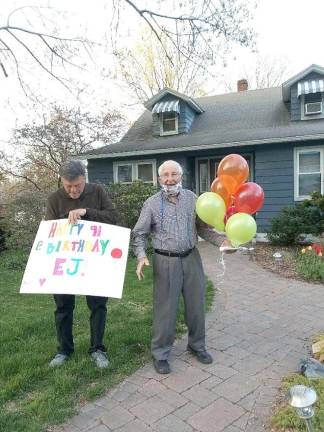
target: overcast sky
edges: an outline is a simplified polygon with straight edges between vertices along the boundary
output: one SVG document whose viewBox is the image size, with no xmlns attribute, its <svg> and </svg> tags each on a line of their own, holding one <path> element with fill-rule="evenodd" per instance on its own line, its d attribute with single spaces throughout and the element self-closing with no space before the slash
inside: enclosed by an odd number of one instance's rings
<svg viewBox="0 0 324 432">
<path fill-rule="evenodd" d="M 257 33 L 257 46 L 260 53 L 264 56 L 287 63 L 287 75 L 286 79 L 296 74 L 313 63 L 324 66 L 324 52 L 322 44 L 323 32 L 324 0 L 269 0 L 256 0 L 257 6 L 255 13 L 254 27 Z M 99 39 L 103 36 L 110 21 L 109 16 L 112 9 L 108 6 L 110 0 L 83 1 L 79 0 L 54 0 L 55 8 L 69 9 L 67 15 L 63 16 L 62 23 L 65 33 L 77 29 L 81 32 L 86 30 L 89 38 Z M 14 77 L 5 78 L 0 73 L 0 90 L 2 97 L 2 104 L 0 108 L 1 140 L 7 140 L 9 128 L 14 126 L 15 117 L 21 120 L 26 118 L 28 108 L 18 88 L 18 84 Z M 243 77 L 244 73 L 253 63 L 252 57 L 247 50 L 235 50 L 229 58 L 225 69 L 220 67 L 220 75 L 234 85 L 238 79 Z M 105 83 L 101 83 L 100 90 L 95 93 L 91 102 L 93 106 L 98 106 L 105 100 L 117 107 L 128 99 L 127 91 L 119 86 L 113 79 L 106 78 Z M 1 0 L 1 9 L 0 13 L 1 25 L 5 22 L 8 14 L 14 7 L 26 5 L 45 5 L 49 2 L 38 0 Z M 48 83 L 43 85 L 46 93 L 54 102 L 57 96 L 59 101 L 67 101 L 71 100 L 64 90 L 51 83 L 48 88 Z M 96 64 L 90 67 L 88 74 L 89 82 L 96 82 L 101 79 L 96 71 Z M 110 68 L 106 57 L 98 55 L 96 61 L 101 70 L 105 65 L 107 72 Z M 224 84 L 220 78 L 219 85 L 215 85 L 211 88 L 213 92 L 220 93 L 225 91 Z M 128 108 L 129 119 L 133 121 L 139 110 Z M 35 74 L 34 79 L 37 86 L 43 83 L 44 77 Z M 137 0 L 138 5 L 144 0 Z M 132 21 L 128 14 L 128 22 Z M 10 105 L 15 107 L 13 112 Z M 154 2 L 150 1 L 151 8 Z"/>
</svg>

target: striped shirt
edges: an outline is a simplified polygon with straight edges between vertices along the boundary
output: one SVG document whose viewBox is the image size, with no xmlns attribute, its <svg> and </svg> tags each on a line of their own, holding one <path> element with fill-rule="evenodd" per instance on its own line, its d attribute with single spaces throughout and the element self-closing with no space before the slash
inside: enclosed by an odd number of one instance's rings
<svg viewBox="0 0 324 432">
<path fill-rule="evenodd" d="M 171 202 L 165 193 L 161 191 L 146 200 L 144 204 L 139 218 L 133 230 L 133 246 L 134 252 L 138 259 L 146 256 L 145 250 L 148 237 L 151 235 L 153 248 L 176 253 L 181 253 L 193 248 L 198 243 L 198 235 L 206 240 L 219 245 L 222 240 L 221 236 L 197 218 L 195 210 L 196 196 L 191 190 L 181 189 L 176 203 Z"/>
</svg>

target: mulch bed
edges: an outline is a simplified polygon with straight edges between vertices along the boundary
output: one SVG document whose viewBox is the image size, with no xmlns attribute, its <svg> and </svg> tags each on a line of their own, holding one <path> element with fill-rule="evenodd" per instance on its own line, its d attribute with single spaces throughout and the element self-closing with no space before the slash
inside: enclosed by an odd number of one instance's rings
<svg viewBox="0 0 324 432">
<path fill-rule="evenodd" d="M 296 268 L 296 252 L 301 248 L 281 246 L 276 246 L 270 245 L 266 243 L 257 243 L 254 247 L 255 249 L 252 253 L 252 258 L 254 262 L 262 267 L 283 277 L 296 279 L 299 280 L 307 280 L 297 273 Z M 277 252 L 281 253 L 282 257 L 281 262 L 276 262 L 275 258 L 272 256 Z"/>
</svg>

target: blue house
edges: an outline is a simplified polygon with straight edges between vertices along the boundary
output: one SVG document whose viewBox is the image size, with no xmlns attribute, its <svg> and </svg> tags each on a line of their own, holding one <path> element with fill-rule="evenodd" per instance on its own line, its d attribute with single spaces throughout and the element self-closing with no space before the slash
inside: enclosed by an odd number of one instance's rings
<svg viewBox="0 0 324 432">
<path fill-rule="evenodd" d="M 259 184 L 265 191 L 265 204 L 256 216 L 259 232 L 265 232 L 271 218 L 280 212 L 282 206 L 292 205 L 298 201 L 308 198 L 313 191 L 324 193 L 324 112 L 323 108 L 324 88 L 324 68 L 316 65 L 311 66 L 284 82 L 282 86 L 257 90 L 248 90 L 246 80 L 238 81 L 238 92 L 221 95 L 192 98 L 168 88 L 164 89 L 145 103 L 145 111 L 118 143 L 102 147 L 87 153 L 89 181 L 107 184 L 116 182 L 129 183 L 139 179 L 149 183 L 157 184 L 157 168 L 164 160 L 173 159 L 179 162 L 184 168 L 184 186 L 199 194 L 209 190 L 219 162 L 226 154 L 236 153 L 242 155 L 248 161 L 250 168 L 250 180 Z"/>
</svg>

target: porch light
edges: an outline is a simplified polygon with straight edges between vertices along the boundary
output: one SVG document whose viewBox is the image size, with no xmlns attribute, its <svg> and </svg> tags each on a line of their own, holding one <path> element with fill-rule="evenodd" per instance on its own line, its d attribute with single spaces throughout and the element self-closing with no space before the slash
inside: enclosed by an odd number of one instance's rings
<svg viewBox="0 0 324 432">
<path fill-rule="evenodd" d="M 313 428 L 311 423 L 311 419 L 314 415 L 314 405 L 317 399 L 317 395 L 314 389 L 303 385 L 295 385 L 289 389 L 287 396 L 288 402 L 291 406 L 295 408 L 298 416 L 305 421 L 306 426 L 308 432 L 313 432 Z"/>
</svg>

